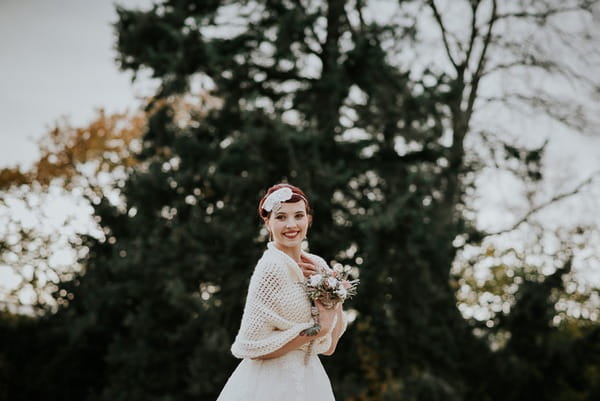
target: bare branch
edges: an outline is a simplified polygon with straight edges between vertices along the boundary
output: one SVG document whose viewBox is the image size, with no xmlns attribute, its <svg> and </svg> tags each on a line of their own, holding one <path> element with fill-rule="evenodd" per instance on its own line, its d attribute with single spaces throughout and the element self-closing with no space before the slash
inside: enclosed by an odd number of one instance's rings
<svg viewBox="0 0 600 401">
<path fill-rule="evenodd" d="M 520 219 L 511 226 L 505 229 L 496 232 L 490 233 L 485 234 L 485 236 L 491 236 L 503 234 L 514 230 L 524 223 L 528 221 L 532 215 L 549 206 L 559 201 L 579 193 L 581 189 L 593 182 L 593 181 L 596 176 L 600 176 L 600 169 L 592 174 L 585 180 L 578 185 L 571 191 L 559 194 L 535 207 L 530 210 Z"/>
<path fill-rule="evenodd" d="M 478 8 L 480 1 L 476 1 L 471 3 L 471 8 L 472 12 L 471 17 L 471 27 L 469 43 L 466 54 L 465 61 L 465 65 L 469 65 L 470 60 L 474 46 L 478 33 L 478 29 L 476 26 L 476 20 Z"/>
<path fill-rule="evenodd" d="M 448 56 L 452 64 L 457 71 L 459 70 L 459 66 L 452 54 L 449 43 L 448 38 L 448 34 L 437 7 L 434 0 L 429 0 L 429 4 L 434 14 L 435 19 L 439 26 L 441 31 L 442 37 L 443 42 Z"/>
<path fill-rule="evenodd" d="M 497 170 L 501 170 L 501 167 L 498 161 L 497 150 L 492 138 L 493 134 L 489 132 L 485 131 L 480 131 L 479 134 L 483 142 L 487 146 L 486 148 L 490 153 L 490 157 L 486 160 L 491 160 L 494 166 Z"/>
<path fill-rule="evenodd" d="M 496 19 L 498 20 L 503 19 L 508 19 L 512 18 L 521 19 L 527 18 L 528 19 L 533 19 L 543 21 L 547 20 L 549 17 L 560 14 L 564 13 L 581 11 L 583 7 L 583 9 L 588 9 L 579 4 L 578 6 L 568 7 L 549 8 L 544 11 L 536 12 L 532 12 L 524 11 L 507 13 L 499 14 Z"/>
<path fill-rule="evenodd" d="M 466 113 L 469 118 L 470 118 L 475 100 L 478 94 L 478 87 L 487 58 L 487 51 L 491 42 L 493 29 L 496 21 L 495 17 L 497 14 L 497 1 L 493 0 L 490 20 L 484 40 L 483 48 L 480 56 L 476 70 L 472 77 L 472 82 L 469 95 Z"/>
<path fill-rule="evenodd" d="M 552 54 L 535 40 L 506 41 L 496 37 L 492 40 L 495 47 L 504 49 L 514 54 L 515 59 L 502 62 L 488 68 L 482 72 L 482 75 L 489 75 L 496 72 L 513 68 L 523 67 L 537 69 L 551 73 L 555 73 L 571 81 L 571 83 L 582 83 L 591 87 L 598 87 L 598 81 L 593 74 L 580 72 L 575 68 L 569 65 L 569 61 L 576 60 L 578 64 L 586 65 L 594 69 L 597 57 L 594 53 L 593 48 L 572 46 L 573 42 L 580 39 L 571 34 L 561 31 L 560 28 L 552 27 L 553 31 L 552 41 L 559 42 L 564 46 L 569 48 L 568 50 L 574 53 L 567 57 L 558 58 L 556 54 Z"/>
<path fill-rule="evenodd" d="M 581 104 L 568 99 L 560 100 L 551 96 L 538 91 L 530 95 L 526 95 L 519 93 L 509 93 L 503 96 L 482 98 L 482 101 L 489 103 L 502 103 L 513 110 L 521 112 L 528 111 L 541 111 L 547 116 L 556 121 L 583 134 L 591 134 L 595 133 L 592 121 L 584 108 Z M 523 108 L 525 104 L 529 108 Z"/>
<path fill-rule="evenodd" d="M 357 10 L 361 26 L 360 27 L 361 32 L 364 32 L 365 30 L 366 24 L 364 18 L 364 16 L 362 10 L 364 6 L 362 0 L 357 0 L 356 3 L 356 10 Z"/>
</svg>

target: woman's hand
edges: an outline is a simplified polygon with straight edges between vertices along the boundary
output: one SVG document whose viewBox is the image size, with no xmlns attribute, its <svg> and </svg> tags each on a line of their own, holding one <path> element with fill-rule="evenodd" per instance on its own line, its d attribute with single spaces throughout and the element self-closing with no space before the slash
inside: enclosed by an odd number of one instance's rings
<svg viewBox="0 0 600 401">
<path fill-rule="evenodd" d="M 320 301 L 316 301 L 315 303 L 319 311 L 319 323 L 321 327 L 319 334 L 324 335 L 333 327 L 333 323 L 336 315 L 338 313 L 338 309 L 341 308 L 341 303 L 337 303 L 332 309 L 327 309 Z"/>
<path fill-rule="evenodd" d="M 317 266 L 308 259 L 303 256 L 301 256 L 301 260 L 298 264 L 302 271 L 305 278 L 306 277 L 307 278 L 311 276 L 319 273 L 319 268 L 318 270 Z"/>
</svg>

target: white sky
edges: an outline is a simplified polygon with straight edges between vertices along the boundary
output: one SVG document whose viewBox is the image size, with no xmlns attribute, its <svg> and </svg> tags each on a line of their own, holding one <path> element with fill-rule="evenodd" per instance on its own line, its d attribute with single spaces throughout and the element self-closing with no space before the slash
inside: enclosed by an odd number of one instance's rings
<svg viewBox="0 0 600 401">
<path fill-rule="evenodd" d="M 95 115 L 95 110 L 101 107 L 110 112 L 118 112 L 137 107 L 139 103 L 135 97 L 152 94 L 150 80 L 142 80 L 132 85 L 129 73 L 119 72 L 115 60 L 116 53 L 114 49 L 115 36 L 111 25 L 116 19 L 115 3 L 131 7 L 149 7 L 151 0 L 96 0 L 92 1 L 70 0 L 0 0 L 0 168 L 17 164 L 27 167 L 37 156 L 36 139 L 45 134 L 55 121 L 65 116 L 75 125 L 87 124 Z M 550 148 L 558 153 L 556 157 L 566 159 L 579 166 L 572 166 L 584 176 L 586 171 L 592 171 L 600 165 L 600 150 L 598 138 L 565 136 L 552 139 Z"/>
<path fill-rule="evenodd" d="M 131 84 L 130 74 L 119 71 L 115 62 L 114 33 L 111 25 L 116 19 L 115 2 L 111 0 L 0 0 L 0 168 L 19 164 L 26 167 L 34 161 L 37 155 L 36 138 L 42 136 L 57 119 L 66 116 L 75 126 L 91 121 L 97 108 L 103 107 L 107 112 L 120 112 L 137 108 L 136 95 L 147 94 L 142 83 Z M 147 0 L 120 0 L 116 3 L 131 7 L 144 7 L 151 3 Z"/>
</svg>

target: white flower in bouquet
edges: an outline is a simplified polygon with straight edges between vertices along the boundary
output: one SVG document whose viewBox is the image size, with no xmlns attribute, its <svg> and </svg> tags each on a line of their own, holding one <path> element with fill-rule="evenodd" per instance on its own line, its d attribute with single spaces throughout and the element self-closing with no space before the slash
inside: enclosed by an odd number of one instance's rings
<svg viewBox="0 0 600 401">
<path fill-rule="evenodd" d="M 336 291 L 336 293 L 341 299 L 345 299 L 347 295 L 347 291 L 345 287 L 344 286 L 340 286 Z"/>
<path fill-rule="evenodd" d="M 313 287 L 317 287 L 321 282 L 323 280 L 323 276 L 320 274 L 315 274 L 317 275 L 312 275 L 309 280 L 309 285 Z"/>
<path fill-rule="evenodd" d="M 329 277 L 327 280 L 327 284 L 332 288 L 337 288 L 339 283 L 337 279 L 333 277 Z"/>
</svg>

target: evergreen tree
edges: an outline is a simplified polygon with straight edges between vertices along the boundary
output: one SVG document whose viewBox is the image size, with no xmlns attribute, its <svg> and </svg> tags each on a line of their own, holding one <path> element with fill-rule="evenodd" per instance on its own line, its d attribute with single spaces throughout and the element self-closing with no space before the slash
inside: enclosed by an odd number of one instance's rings
<svg viewBox="0 0 600 401">
<path fill-rule="evenodd" d="M 263 189 L 285 179 L 307 190 L 315 205 L 315 223 L 310 235 L 311 249 L 337 262 L 359 267 L 363 286 L 354 306 L 359 315 L 329 367 L 336 390 L 343 396 L 357 395 L 366 399 L 391 399 L 401 393 L 426 399 L 462 399 L 468 392 L 472 353 L 478 346 L 456 308 L 447 274 L 455 253 L 451 241 L 466 225 L 455 206 L 461 201 L 460 176 L 469 169 L 441 143 L 448 98 L 454 96 L 447 77 L 435 77 L 436 85 L 411 81 L 407 72 L 388 62 L 383 43 L 387 34 L 402 41 L 410 27 L 366 24 L 356 33 L 347 22 L 344 0 L 303 7 L 299 4 L 259 3 L 227 7 L 221 3 L 163 2 L 147 12 L 119 9 L 118 46 L 122 68 L 150 68 L 162 82 L 159 99 L 185 92 L 193 78 L 213 83 L 210 94 L 223 102 L 203 115 L 191 115 L 191 123 L 179 128 L 167 103 L 151 119 L 142 157 L 148 168 L 132 177 L 123 193 L 128 209 L 108 220 L 101 211 L 102 223 L 115 245 L 106 247 L 107 255 L 91 252 L 89 276 L 97 269 L 116 273 L 113 286 L 97 286 L 116 298 L 128 301 L 129 308 L 117 305 L 121 331 L 111 342 L 107 360 L 111 368 L 104 398 L 153 399 L 169 395 L 214 398 L 234 364 L 226 351 L 238 327 L 247 280 L 253 264 L 264 245 L 254 210 Z M 246 28 L 231 35 L 226 23 L 216 26 L 222 32 L 209 35 L 206 30 L 225 18 Z M 416 143 L 420 150 L 402 156 L 396 151 L 398 139 Z M 347 135 L 351 125 L 357 135 Z"/>
<path fill-rule="evenodd" d="M 519 401 L 534 399 L 547 400 L 591 400 L 597 397 L 600 383 L 597 373 L 600 357 L 597 344 L 600 333 L 600 325 L 578 325 L 568 321 L 559 326 L 552 325 L 553 318 L 556 314 L 555 306 L 557 295 L 565 290 L 565 278 L 571 271 L 572 257 L 564 265 L 542 281 L 525 281 L 516 295 L 516 303 L 509 314 L 502 314 L 492 332 L 503 330 L 510 333 L 507 343 L 498 353 L 495 363 L 496 377 L 484 377 L 488 393 L 496 399 Z"/>
</svg>

